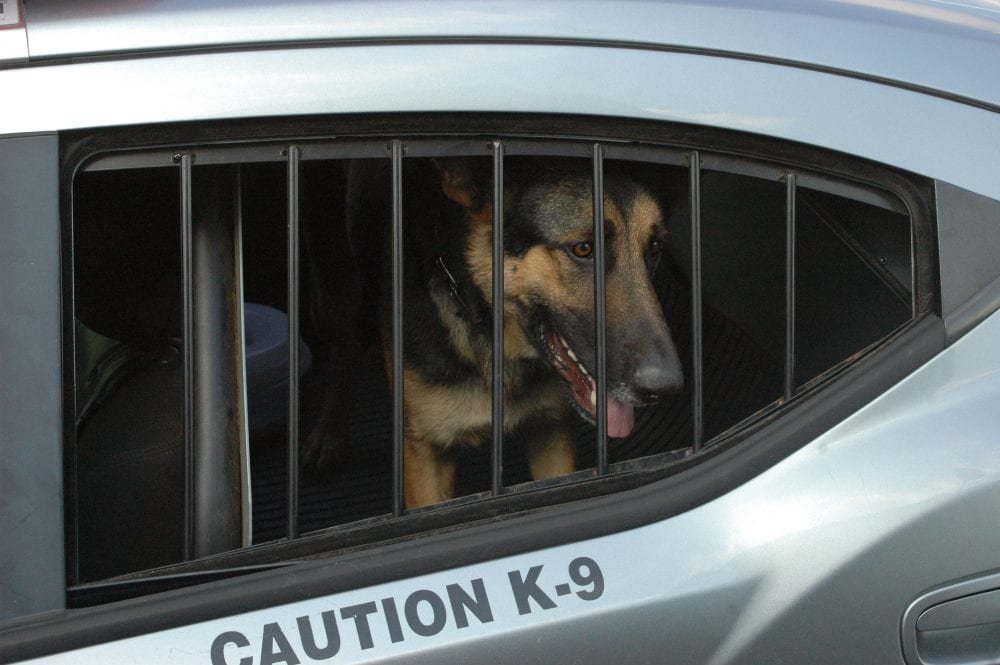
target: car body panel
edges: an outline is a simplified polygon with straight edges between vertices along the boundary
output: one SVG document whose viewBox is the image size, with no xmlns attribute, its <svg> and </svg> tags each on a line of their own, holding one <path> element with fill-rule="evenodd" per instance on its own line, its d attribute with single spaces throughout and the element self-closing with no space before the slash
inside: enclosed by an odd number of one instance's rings
<svg viewBox="0 0 1000 665">
<path fill-rule="evenodd" d="M 0 71 L 0 87 L 9 92 L 3 132 L 24 133 L 63 129 L 213 119 L 300 115 L 446 111 L 579 114 L 627 117 L 725 127 L 825 147 L 886 163 L 1000 199 L 1000 179 L 977 165 L 991 163 L 1000 145 L 1000 114 L 907 90 L 839 76 L 764 63 L 687 54 L 612 48 L 534 45 L 399 45 L 309 48 L 157 57 Z M 533 72 L 530 84 L 524 82 L 525 71 Z"/>
<path fill-rule="evenodd" d="M 939 265 L 941 285 L 941 307 L 949 339 L 955 339 L 981 320 L 983 314 L 993 311 L 1000 305 L 997 301 L 1000 296 L 1000 266 L 996 259 L 1000 249 L 1000 202 L 938 181 L 935 188 L 938 224 Z"/>
<path fill-rule="evenodd" d="M 69 4 L 55 0 L 32 1 L 29 16 L 30 56 L 39 59 L 157 50 L 320 41 L 463 40 L 539 40 L 617 42 L 683 50 L 708 51 L 754 58 L 787 61 L 928 88 L 994 105 L 1000 104 L 992 71 L 983 64 L 1000 60 L 1000 13 L 994 3 L 967 4 L 929 0 L 884 3 L 864 1 L 814 2 L 711 0 L 668 2 L 604 0 L 537 2 L 422 2 L 417 6 L 404 0 L 374 3 L 361 0 L 332 2 L 217 2 L 209 8 L 195 0 L 173 0 L 127 8 L 114 1 Z"/>
<path fill-rule="evenodd" d="M 627 655 L 637 662 L 788 663 L 900 662 L 899 619 L 919 592 L 944 582 L 1000 568 L 996 532 L 973 527 L 993 520 L 1000 509 L 1000 458 L 995 447 L 1000 415 L 993 406 L 1000 401 L 1000 316 L 996 314 L 888 392 L 804 448 L 736 490 L 674 518 L 631 531 L 450 570 L 444 561 L 441 572 L 224 618 L 29 661 L 33 663 L 130 663 L 138 653 L 146 663 L 261 662 L 261 654 L 288 654 L 277 632 L 305 663 L 296 618 L 307 616 L 318 647 L 324 646 L 321 613 L 335 610 L 340 639 L 339 662 L 467 662 L 485 657 L 496 663 L 555 662 L 603 663 Z M 434 635 L 417 635 L 403 623 L 401 640 L 394 642 L 382 600 L 392 598 L 401 617 L 408 598 L 423 590 L 439 596 L 447 619 Z M 489 621 L 467 613 L 468 626 L 458 627 L 447 586 L 456 584 L 473 596 L 474 580 L 480 580 L 491 611 Z M 572 581 L 570 565 L 582 556 L 596 562 L 603 575 L 603 593 L 588 600 L 577 595 L 597 588 Z M 354 616 L 366 604 L 371 647 L 364 649 Z M 422 624 L 432 624 L 431 601 L 414 602 Z M 222 660 L 211 661 L 211 645 L 222 635 Z M 535 582 L 555 606 L 527 592 Z M 519 593 L 529 611 L 522 614 L 516 601 Z M 571 591 L 560 597 L 557 586 L 568 583 Z M 576 579 L 593 579 L 581 567 Z"/>
<path fill-rule="evenodd" d="M 58 138 L 53 134 L 0 140 L 0 343 L 0 477 L 0 534 L 0 588 L 0 618 L 63 607 L 64 582 L 49 572 L 63 569 L 62 507 L 50 499 L 62 496 L 62 392 L 60 388 L 62 372 L 60 246 L 61 238 L 58 197 L 51 196 L 58 188 Z"/>
</svg>

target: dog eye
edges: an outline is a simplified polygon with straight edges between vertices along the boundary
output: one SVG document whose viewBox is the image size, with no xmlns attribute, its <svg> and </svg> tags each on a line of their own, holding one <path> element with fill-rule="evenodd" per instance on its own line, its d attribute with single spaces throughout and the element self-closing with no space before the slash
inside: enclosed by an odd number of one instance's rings
<svg viewBox="0 0 1000 665">
<path fill-rule="evenodd" d="M 593 243 L 585 241 L 571 245 L 570 249 L 574 256 L 583 259 L 590 258 L 593 252 Z"/>
<path fill-rule="evenodd" d="M 665 242 L 660 238 L 653 238 L 650 242 L 647 252 L 647 267 L 650 274 L 654 274 L 657 268 L 663 251 L 665 247 Z"/>
<path fill-rule="evenodd" d="M 648 249 L 648 256 L 652 259 L 658 259 L 661 254 L 666 248 L 666 243 L 664 238 L 660 237 L 655 237 L 651 239 Z"/>
</svg>

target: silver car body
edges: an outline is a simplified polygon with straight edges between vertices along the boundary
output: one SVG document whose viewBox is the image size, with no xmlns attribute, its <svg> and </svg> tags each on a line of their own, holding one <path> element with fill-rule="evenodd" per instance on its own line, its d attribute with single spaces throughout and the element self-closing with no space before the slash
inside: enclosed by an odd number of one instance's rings
<svg viewBox="0 0 1000 665">
<path fill-rule="evenodd" d="M 833 149 L 938 180 L 942 201 L 959 189 L 1000 202 L 1000 7 L 994 2 L 611 2 L 219 2 L 212 6 L 179 0 L 122 9 L 120 3 L 41 2 L 28 5 L 25 53 L 9 47 L 1 74 L 0 156 L 15 137 L 73 129 L 200 120 L 351 113 L 467 111 L 587 114 L 721 127 Z M 971 324 L 962 324 L 965 303 L 997 300 L 996 219 L 963 215 L 941 208 L 938 221 L 944 351 L 852 416 L 735 489 L 672 517 L 618 533 L 454 568 L 441 557 L 438 571 L 371 586 L 364 578 L 341 592 L 105 642 L 39 658 L 31 663 L 208 663 L 220 635 L 243 635 L 221 643 L 222 663 L 256 664 L 280 631 L 301 662 L 312 662 L 303 651 L 297 618 L 338 611 L 341 647 L 333 662 L 459 662 L 899 663 L 916 657 L 911 605 L 939 587 L 964 580 L 993 580 L 1000 565 L 1000 315 L 984 312 Z M 385 604 L 362 621 L 342 611 L 393 598 L 398 609 L 421 590 L 442 599 L 448 619 L 436 633 L 396 640 Z M 455 585 L 488 598 L 489 617 L 467 613 L 462 623 L 448 593 Z M 337 558 L 297 564 L 313 571 L 339 566 Z"/>
</svg>

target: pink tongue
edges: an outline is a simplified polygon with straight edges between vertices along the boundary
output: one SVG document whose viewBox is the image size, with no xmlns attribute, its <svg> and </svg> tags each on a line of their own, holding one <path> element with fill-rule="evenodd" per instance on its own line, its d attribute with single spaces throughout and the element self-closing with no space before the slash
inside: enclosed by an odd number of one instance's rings
<svg viewBox="0 0 1000 665">
<path fill-rule="evenodd" d="M 634 424 L 634 410 L 633 406 L 622 403 L 609 396 L 607 399 L 607 432 L 609 437 L 616 438 L 623 438 L 629 436 L 632 431 Z"/>
</svg>

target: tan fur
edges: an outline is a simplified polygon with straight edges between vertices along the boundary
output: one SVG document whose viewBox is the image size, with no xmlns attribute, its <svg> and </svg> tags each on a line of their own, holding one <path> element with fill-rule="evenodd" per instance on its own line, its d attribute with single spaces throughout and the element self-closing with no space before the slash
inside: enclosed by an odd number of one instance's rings
<svg viewBox="0 0 1000 665">
<path fill-rule="evenodd" d="M 641 259 L 652 235 L 656 226 L 662 222 L 662 215 L 659 205 L 647 194 L 643 192 L 635 200 L 629 213 L 630 222 L 627 235 L 630 251 L 623 253 L 628 257 L 635 259 Z"/>
<path fill-rule="evenodd" d="M 545 420 L 525 429 L 525 439 L 531 443 L 527 448 L 527 455 L 532 478 L 549 478 L 571 473 L 576 470 L 575 453 L 575 443 L 571 434 L 572 430 L 565 420 Z"/>
<path fill-rule="evenodd" d="M 472 381 L 454 386 L 442 386 L 425 382 L 418 373 L 404 366 L 404 400 L 407 411 L 405 429 L 408 436 L 434 442 L 443 449 L 456 445 L 478 445 L 488 436 L 492 421 L 492 402 L 491 387 L 484 382 Z M 504 430 L 509 432 L 526 420 L 539 414 L 558 413 L 564 410 L 564 402 L 558 391 L 552 389 L 557 383 L 553 381 L 526 387 L 516 401 L 508 388 L 505 399 Z"/>
<path fill-rule="evenodd" d="M 404 366 L 405 429 L 404 434 L 404 484 L 407 508 L 413 508 L 437 503 L 452 497 L 454 482 L 454 461 L 450 449 L 455 446 L 477 446 L 489 440 L 492 422 L 492 391 L 483 382 L 473 381 L 454 386 L 439 386 L 424 381 L 418 373 Z M 526 421 L 559 422 L 560 426 L 537 426 L 528 454 L 533 477 L 543 478 L 572 472 L 575 468 L 573 444 L 564 423 L 573 417 L 553 380 L 537 386 L 531 386 L 515 400 L 509 389 L 505 395 L 504 430 L 508 433 Z"/>
<path fill-rule="evenodd" d="M 404 496 L 406 505 L 411 508 L 438 503 L 451 498 L 455 475 L 455 460 L 445 454 L 436 445 L 408 436 L 404 444 Z"/>
<path fill-rule="evenodd" d="M 518 288 L 518 268 L 520 261 L 508 258 L 504 264 L 504 290 L 505 294 L 504 317 L 504 354 L 506 359 L 525 359 L 537 357 L 537 352 L 518 323 L 516 301 L 520 292 Z M 492 269 L 492 211 L 489 216 L 476 219 L 468 238 L 466 250 L 466 259 L 474 282 L 480 290 L 488 304 L 492 305 L 492 286 L 493 282 Z"/>
<path fill-rule="evenodd" d="M 648 245 L 656 227 L 661 221 L 661 213 L 659 205 L 647 194 L 641 193 L 634 202 L 628 214 L 629 223 L 627 227 L 606 211 L 606 215 L 618 230 L 616 241 L 625 245 L 625 251 L 616 252 L 620 262 L 616 270 L 617 278 L 609 280 L 605 295 L 606 306 L 609 320 L 614 321 L 624 320 L 630 308 L 634 308 L 636 302 L 655 302 L 655 297 L 644 299 L 638 298 L 640 285 L 644 283 L 642 279 L 636 279 L 634 275 L 644 273 L 647 269 L 644 260 L 645 249 Z"/>
</svg>

